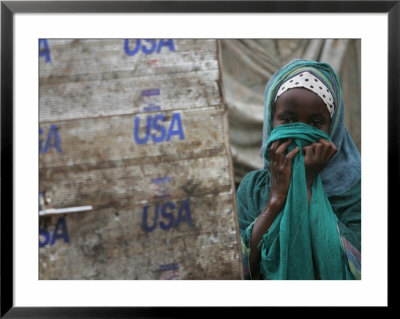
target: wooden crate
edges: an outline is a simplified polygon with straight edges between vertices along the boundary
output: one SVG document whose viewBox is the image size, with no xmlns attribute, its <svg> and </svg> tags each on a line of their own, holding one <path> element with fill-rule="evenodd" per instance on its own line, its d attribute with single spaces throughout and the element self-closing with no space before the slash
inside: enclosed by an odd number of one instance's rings
<svg viewBox="0 0 400 319">
<path fill-rule="evenodd" d="M 42 39 L 39 43 L 40 78 L 39 177 L 39 279 L 242 279 L 242 270 L 227 117 L 227 111 L 221 96 L 221 84 L 217 42 L 213 40 L 167 39 L 163 40 L 113 39 L 82 39 L 78 40 Z"/>
</svg>

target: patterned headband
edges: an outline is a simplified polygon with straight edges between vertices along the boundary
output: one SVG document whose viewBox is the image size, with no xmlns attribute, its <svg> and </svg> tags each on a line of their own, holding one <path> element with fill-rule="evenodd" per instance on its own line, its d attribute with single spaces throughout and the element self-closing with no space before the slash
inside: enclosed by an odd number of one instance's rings
<svg viewBox="0 0 400 319">
<path fill-rule="evenodd" d="M 300 73 L 289 79 L 280 86 L 276 95 L 275 102 L 279 96 L 288 90 L 297 87 L 302 87 L 310 90 L 317 94 L 323 100 L 327 107 L 331 117 L 332 118 L 334 111 L 334 101 L 333 97 L 331 93 L 325 84 L 315 76 L 307 71 L 305 71 Z"/>
</svg>

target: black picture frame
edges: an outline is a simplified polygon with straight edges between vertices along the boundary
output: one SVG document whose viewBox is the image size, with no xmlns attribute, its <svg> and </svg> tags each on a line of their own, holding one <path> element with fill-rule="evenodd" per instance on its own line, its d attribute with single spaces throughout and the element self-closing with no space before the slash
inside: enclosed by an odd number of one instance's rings
<svg viewBox="0 0 400 319">
<path fill-rule="evenodd" d="M 13 296 L 13 163 L 13 28 L 13 17 L 15 13 L 112 13 L 131 12 L 148 13 L 152 12 L 173 13 L 193 13 L 204 12 L 209 13 L 238 12 L 255 13 L 259 12 L 274 13 L 388 13 L 388 111 L 390 115 L 388 119 L 388 206 L 390 211 L 397 212 L 396 197 L 399 173 L 398 169 L 399 159 L 399 101 L 400 83 L 399 79 L 400 65 L 400 1 L 395 1 L 1 1 L 1 213 L 0 217 L 1 229 L 1 318 L 125 318 L 192 317 L 192 314 L 203 316 L 205 312 L 219 316 L 226 316 L 226 308 L 203 308 L 194 310 L 189 307 L 178 308 L 174 307 L 166 308 L 124 307 L 120 308 L 100 307 L 58 307 L 54 308 L 32 307 L 14 307 Z M 307 307 L 289 307 L 298 315 L 308 313 Z M 248 315 L 248 308 L 234 309 L 234 315 Z M 388 302 L 389 307 L 381 307 L 385 310 L 390 309 L 390 296 Z M 332 308 L 332 314 L 337 312 Z"/>
</svg>

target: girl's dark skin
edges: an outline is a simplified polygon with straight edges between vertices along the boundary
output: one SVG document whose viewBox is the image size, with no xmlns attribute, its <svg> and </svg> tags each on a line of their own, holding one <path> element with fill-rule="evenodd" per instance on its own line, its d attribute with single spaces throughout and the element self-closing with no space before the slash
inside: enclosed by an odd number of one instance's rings
<svg viewBox="0 0 400 319">
<path fill-rule="evenodd" d="M 252 231 L 250 245 L 250 266 L 251 276 L 254 280 L 259 277 L 260 250 L 256 247 L 285 205 L 291 178 L 292 160 L 299 151 L 298 146 L 285 155 L 286 150 L 292 141 L 290 138 L 288 141 L 280 140 L 273 142 L 268 150 L 270 165 L 271 182 L 269 199 L 265 207 L 256 220 Z M 323 101 L 316 93 L 304 88 L 293 88 L 283 93 L 276 101 L 274 107 L 273 127 L 284 124 L 297 122 L 301 122 L 315 127 L 328 134 L 331 118 L 326 105 Z M 305 169 L 306 175 L 306 183 L 308 194 L 308 201 L 310 201 L 312 184 L 321 171 L 326 167 L 329 161 L 337 151 L 336 145 L 321 138 L 319 141 L 306 146 L 301 150 L 304 154 Z"/>
</svg>

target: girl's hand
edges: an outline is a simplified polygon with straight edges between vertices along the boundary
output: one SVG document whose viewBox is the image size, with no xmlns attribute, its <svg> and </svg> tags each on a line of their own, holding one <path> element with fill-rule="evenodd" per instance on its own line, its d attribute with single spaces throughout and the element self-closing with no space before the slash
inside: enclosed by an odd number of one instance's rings
<svg viewBox="0 0 400 319">
<path fill-rule="evenodd" d="M 285 204 L 290 183 L 291 179 L 292 165 L 292 160 L 299 150 L 297 146 L 285 155 L 285 152 L 292 141 L 291 139 L 285 141 L 283 140 L 278 140 L 272 143 L 268 151 L 270 162 L 271 184 L 270 191 L 269 204 L 273 206 L 278 212 L 283 208 Z"/>
<path fill-rule="evenodd" d="M 330 160 L 336 153 L 338 151 L 336 146 L 331 142 L 321 138 L 318 142 L 310 144 L 310 145 L 303 147 L 305 167 L 306 179 L 307 187 L 310 189 L 315 179 L 318 175 L 327 165 Z"/>
</svg>

